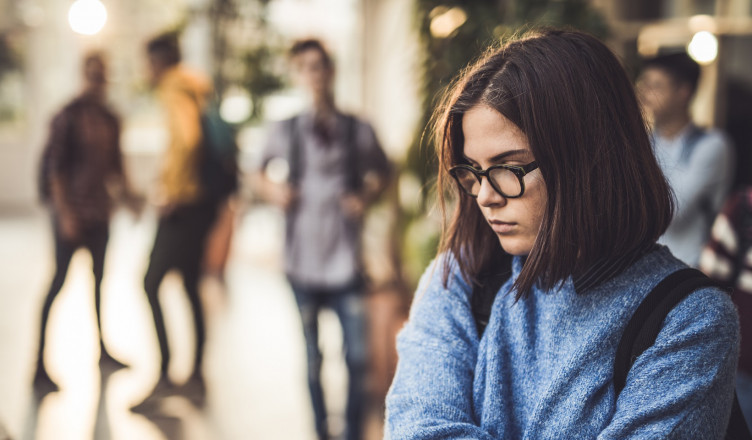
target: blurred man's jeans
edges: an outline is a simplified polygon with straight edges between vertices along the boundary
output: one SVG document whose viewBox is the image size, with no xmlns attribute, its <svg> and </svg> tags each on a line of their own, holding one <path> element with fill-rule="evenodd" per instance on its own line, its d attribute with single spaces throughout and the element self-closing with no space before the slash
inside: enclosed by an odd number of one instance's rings
<svg viewBox="0 0 752 440">
<path fill-rule="evenodd" d="M 337 314 L 343 329 L 343 347 L 349 375 L 349 381 L 346 412 L 347 433 L 345 438 L 349 440 L 357 440 L 361 438 L 366 401 L 365 388 L 366 372 L 368 364 L 368 341 L 366 331 L 367 327 L 364 295 L 360 286 L 337 289 L 313 289 L 291 283 L 300 312 L 307 349 L 308 381 L 314 412 L 316 428 L 319 438 L 327 439 L 327 416 L 320 376 L 322 359 L 318 341 L 318 315 L 321 308 L 329 308 Z"/>
</svg>

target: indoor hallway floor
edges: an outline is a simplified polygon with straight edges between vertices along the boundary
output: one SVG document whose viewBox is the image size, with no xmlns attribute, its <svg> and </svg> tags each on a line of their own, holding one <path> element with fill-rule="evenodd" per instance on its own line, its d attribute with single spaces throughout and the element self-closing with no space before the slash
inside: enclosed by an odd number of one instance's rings
<svg viewBox="0 0 752 440">
<path fill-rule="evenodd" d="M 103 335 L 111 354 L 132 367 L 115 371 L 99 371 L 90 256 L 83 250 L 75 254 L 64 286 L 53 306 L 48 331 L 45 359 L 50 375 L 62 388 L 38 401 L 33 393 L 32 382 L 41 307 L 53 272 L 52 237 L 45 212 L 0 216 L 0 425 L 12 439 L 64 440 L 109 439 L 185 439 L 189 440 L 314 439 L 312 414 L 308 399 L 302 334 L 293 296 L 281 272 L 280 256 L 282 224 L 279 212 L 259 207 L 239 216 L 224 286 L 210 277 L 202 283 L 208 334 L 204 371 L 207 385 L 206 404 L 199 408 L 180 395 L 165 398 L 156 413 L 143 415 L 130 412 L 129 407 L 144 397 L 156 381 L 159 356 L 154 329 L 142 283 L 155 228 L 154 214 L 148 211 L 138 220 L 125 211 L 117 213 L 112 223 L 103 288 Z M 189 305 L 177 275 L 167 276 L 159 296 L 165 310 L 169 342 L 172 348 L 171 378 L 177 383 L 189 376 L 193 345 Z M 325 391 L 332 418 L 329 425 L 334 432 L 341 430 L 347 374 L 340 351 L 341 333 L 335 315 L 325 312 L 321 317 Z M 367 439 L 380 438 L 380 414 L 372 415 Z"/>
</svg>

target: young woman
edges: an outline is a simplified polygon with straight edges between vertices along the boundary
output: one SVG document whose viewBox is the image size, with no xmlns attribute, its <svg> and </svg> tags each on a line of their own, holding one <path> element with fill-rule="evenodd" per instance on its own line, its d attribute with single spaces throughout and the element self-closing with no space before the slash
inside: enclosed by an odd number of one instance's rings
<svg viewBox="0 0 752 440">
<path fill-rule="evenodd" d="M 686 266 L 655 242 L 669 224 L 673 210 L 670 190 L 655 159 L 631 83 L 614 55 L 595 38 L 575 31 L 544 30 L 526 35 L 484 56 L 458 82 L 440 110 L 437 136 L 441 185 L 456 184 L 456 209 L 443 237 L 439 257 L 427 271 L 417 292 L 408 322 L 398 338 L 399 366 L 387 399 L 386 436 L 395 439 L 591 438 L 608 439 L 655 438 L 723 438 L 732 405 L 734 374 L 738 353 L 738 317 L 727 293 L 715 288 L 698 288 L 669 313 L 654 344 L 637 359 L 618 398 L 613 385 L 614 356 L 621 335 L 640 302 L 664 277 Z M 486 329 L 480 337 L 471 308 L 472 285 L 484 282 L 484 274 L 502 273 L 511 269 L 511 274 L 496 294 Z"/>
</svg>

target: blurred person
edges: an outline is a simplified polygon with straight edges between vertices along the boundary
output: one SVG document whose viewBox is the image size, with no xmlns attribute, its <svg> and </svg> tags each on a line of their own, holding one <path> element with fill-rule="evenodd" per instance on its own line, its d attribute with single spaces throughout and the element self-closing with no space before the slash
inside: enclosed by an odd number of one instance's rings
<svg viewBox="0 0 752 440">
<path fill-rule="evenodd" d="M 215 278 L 223 286 L 226 282 L 226 270 L 231 250 L 233 237 L 235 232 L 235 224 L 238 213 L 238 200 L 234 197 L 230 196 L 225 200 L 218 204 L 217 217 L 208 235 L 205 254 L 202 264 L 204 275 Z"/>
<path fill-rule="evenodd" d="M 239 149 L 236 139 L 236 130 L 222 118 L 218 109 L 212 107 L 205 110 L 201 118 L 202 126 L 202 154 L 201 179 L 204 198 L 214 202 L 217 208 L 216 220 L 208 234 L 204 258 L 202 263 L 203 275 L 212 277 L 224 285 L 226 268 L 230 253 L 234 231 L 234 224 L 237 216 L 239 200 L 238 194 L 240 169 L 238 162 Z"/>
<path fill-rule="evenodd" d="M 86 56 L 83 62 L 84 87 L 82 93 L 65 106 L 52 120 L 48 142 L 43 153 L 40 188 L 42 198 L 48 205 L 51 212 L 55 247 L 55 273 L 42 310 L 35 384 L 53 391 L 59 389 L 46 372 L 43 360 L 47 322 L 52 304 L 63 286 L 72 256 L 78 248 L 85 247 L 91 255 L 94 278 L 94 298 L 100 345 L 100 364 L 115 367 L 126 367 L 108 353 L 103 341 L 101 311 L 101 286 L 104 273 L 105 252 L 109 236 L 109 223 L 117 199 L 122 196 L 133 209 L 138 209 L 137 199 L 130 190 L 123 168 L 120 141 L 120 118 L 106 102 L 107 68 L 104 56 L 96 51 Z"/>
<path fill-rule="evenodd" d="M 655 158 L 631 82 L 614 54 L 598 39 L 577 31 L 545 29 L 528 33 L 491 49 L 463 73 L 435 112 L 440 206 L 451 206 L 436 260 L 427 268 L 414 299 L 408 321 L 398 335 L 398 369 L 386 402 L 385 439 L 554 439 L 723 438 L 732 410 L 739 335 L 736 312 L 728 294 L 718 287 L 696 287 L 655 326 L 655 337 L 646 349 L 634 357 L 619 386 L 616 374 L 622 338 L 633 324 L 641 309 L 650 312 L 654 288 L 684 273 L 698 274 L 656 242 L 670 222 L 673 209 L 669 186 Z M 488 297 L 486 316 L 479 315 L 476 301 Z"/>
<path fill-rule="evenodd" d="M 201 268 L 207 236 L 216 216 L 217 201 L 207 196 L 201 180 L 202 142 L 201 115 L 211 88 L 210 80 L 205 76 L 182 65 L 178 39 L 176 34 L 164 34 L 151 39 L 146 46 L 152 82 L 165 115 L 169 138 L 155 197 L 159 217 L 156 234 L 144 282 L 144 288 L 152 313 L 161 356 L 159 379 L 151 393 L 140 403 L 131 408 L 135 412 L 151 411 L 160 399 L 179 391 L 189 391 L 201 402 L 205 389 L 202 367 L 205 339 L 205 327 L 203 309 L 199 294 Z M 179 272 L 192 309 L 196 346 L 192 372 L 181 390 L 170 380 L 168 373 L 170 355 L 163 313 L 159 300 L 159 289 L 166 274 L 173 269 Z"/>
<path fill-rule="evenodd" d="M 649 58 L 644 64 L 638 83 L 638 89 L 642 103 L 653 122 L 652 140 L 655 152 L 663 171 L 667 177 L 676 197 L 677 207 L 673 220 L 659 242 L 668 246 L 674 255 L 691 266 L 697 267 L 701 251 L 708 238 L 712 222 L 720 209 L 733 181 L 733 152 L 728 140 L 717 130 L 707 130 L 699 128 L 691 120 L 689 108 L 696 90 L 700 74 L 700 66 L 684 52 Z"/>
<path fill-rule="evenodd" d="M 380 194 L 386 185 L 391 168 L 372 128 L 367 122 L 339 111 L 335 105 L 332 89 L 335 70 L 332 59 L 322 43 L 314 39 L 297 41 L 290 50 L 290 59 L 297 82 L 310 94 L 311 107 L 295 117 L 271 125 L 262 161 L 262 170 L 257 177 L 258 190 L 263 197 L 281 207 L 286 213 L 285 271 L 296 299 L 302 322 L 307 351 L 308 382 L 314 413 L 316 431 L 320 439 L 328 438 L 327 416 L 320 376 L 322 359 L 318 338 L 318 316 L 322 308 L 331 308 L 337 314 L 343 329 L 343 342 L 349 378 L 346 414 L 346 439 L 360 439 L 362 435 L 365 401 L 365 379 L 368 362 L 364 276 L 360 253 L 360 238 L 365 210 Z M 270 178 L 263 172 L 273 159 L 283 159 L 288 165 L 287 182 Z"/>
<path fill-rule="evenodd" d="M 712 278 L 731 285 L 734 289 L 733 300 L 739 312 L 741 335 L 740 355 L 736 379 L 736 387 L 740 405 L 748 424 L 752 426 L 752 186 L 743 186 L 732 193 L 724 204 L 712 227 L 709 241 L 701 254 L 699 264 L 700 269 Z"/>
</svg>

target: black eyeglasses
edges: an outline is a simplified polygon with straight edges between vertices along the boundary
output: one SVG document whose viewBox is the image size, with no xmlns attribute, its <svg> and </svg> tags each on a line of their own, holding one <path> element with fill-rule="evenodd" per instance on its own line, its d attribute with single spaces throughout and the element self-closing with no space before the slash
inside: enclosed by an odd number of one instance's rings
<svg viewBox="0 0 752 440">
<path fill-rule="evenodd" d="M 460 188 L 473 197 L 477 197 L 480 191 L 482 177 L 486 177 L 493 189 L 506 198 L 520 198 L 524 193 L 525 187 L 523 178 L 527 174 L 538 168 L 537 162 L 532 162 L 528 164 L 520 166 L 502 164 L 498 165 L 494 165 L 485 170 L 480 170 L 472 166 L 464 164 L 452 167 L 449 171 L 450 175 L 454 178 Z"/>
</svg>

